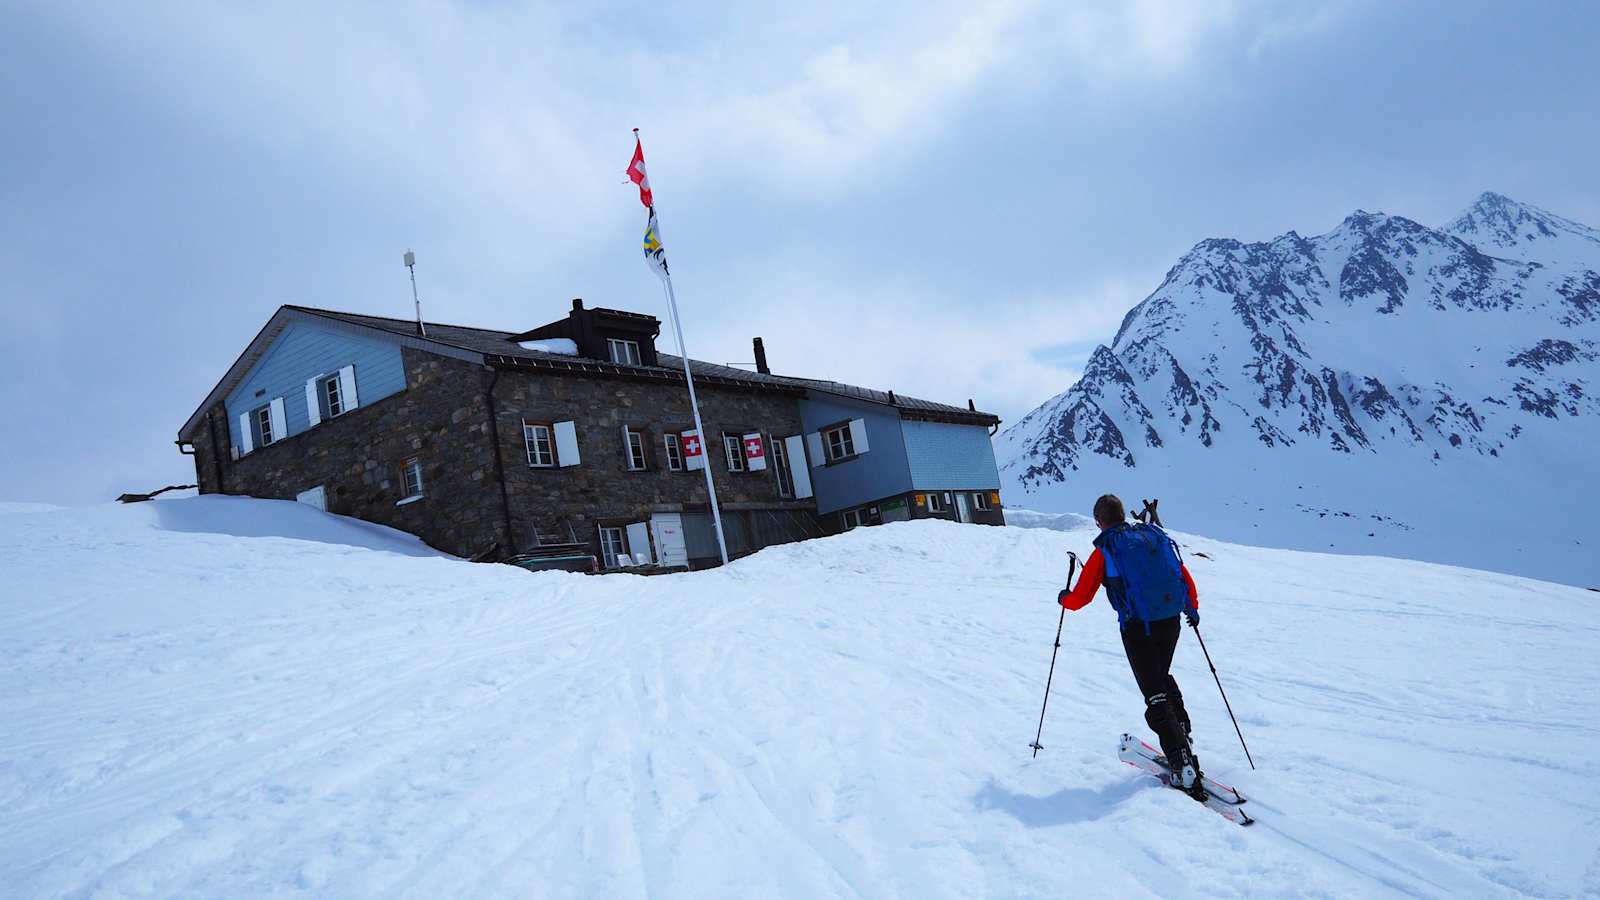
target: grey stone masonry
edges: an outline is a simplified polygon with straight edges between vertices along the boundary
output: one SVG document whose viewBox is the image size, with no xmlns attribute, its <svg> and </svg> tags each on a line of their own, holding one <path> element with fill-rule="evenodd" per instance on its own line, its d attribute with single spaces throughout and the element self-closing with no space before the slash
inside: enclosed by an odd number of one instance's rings
<svg viewBox="0 0 1600 900">
<path fill-rule="evenodd" d="M 412 532 L 436 548 L 467 557 L 497 547 L 496 556 L 505 555 L 508 544 L 490 435 L 487 392 L 493 373 L 487 368 L 404 348 L 407 389 L 254 451 L 235 461 L 222 458 L 220 486 L 207 423 L 193 437 L 200 490 L 292 501 L 301 492 L 322 484 L 328 510 Z M 422 463 L 422 499 L 406 502 L 402 464 L 413 457 Z M 219 404 L 203 421 L 217 427 L 216 447 L 227 453 L 226 417 Z"/>
<path fill-rule="evenodd" d="M 535 529 L 542 537 L 564 539 L 570 534 L 585 542 L 597 541 L 597 527 L 647 521 L 653 512 L 697 512 L 709 509 L 703 473 L 697 470 L 670 471 L 662 436 L 694 428 L 686 390 L 681 383 L 589 376 L 571 377 L 545 372 L 504 371 L 495 392 L 514 535 L 521 550 L 533 545 Z M 817 533 L 814 501 L 781 498 L 775 471 L 730 471 L 722 440 L 723 433 L 741 436 L 759 430 L 767 441 L 802 432 L 796 393 L 697 384 L 708 461 L 724 512 L 757 511 L 766 518 L 805 519 L 802 530 Z M 523 430 L 524 423 L 553 423 L 575 421 L 581 464 L 575 467 L 540 468 L 530 465 Z M 638 431 L 645 449 L 645 469 L 630 470 L 624 427 Z"/>
<path fill-rule="evenodd" d="M 222 402 L 209 409 L 191 436 L 200 491 L 288 500 L 321 484 L 329 511 L 409 531 L 435 547 L 457 555 L 501 559 L 545 541 L 575 539 L 600 555 L 598 526 L 647 521 L 653 512 L 702 513 L 709 508 L 702 472 L 669 472 L 661 436 L 693 428 L 686 390 L 680 382 L 578 373 L 493 369 L 405 347 L 406 389 L 233 460 Z M 818 534 L 814 502 L 780 498 L 774 471 L 730 473 L 720 435 L 760 431 L 768 439 L 801 432 L 796 391 L 708 386 L 699 389 L 708 458 L 724 510 L 756 527 Z M 540 468 L 529 466 L 523 423 L 573 421 L 582 462 L 570 467 Z M 630 471 L 622 427 L 638 429 L 647 449 L 645 470 Z M 413 457 L 421 462 L 423 497 L 407 502 L 402 465 Z"/>
</svg>

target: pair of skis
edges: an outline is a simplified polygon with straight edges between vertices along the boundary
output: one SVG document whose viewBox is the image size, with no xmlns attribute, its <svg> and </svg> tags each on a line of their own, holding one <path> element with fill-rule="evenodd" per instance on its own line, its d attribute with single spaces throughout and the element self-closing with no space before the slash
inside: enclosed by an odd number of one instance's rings
<svg viewBox="0 0 1600 900">
<path fill-rule="evenodd" d="M 1121 738 L 1119 749 L 1119 758 L 1126 763 L 1153 775 L 1169 786 L 1175 784 L 1175 776 L 1162 752 L 1130 734 L 1124 733 Z M 1202 775 L 1202 785 L 1207 796 L 1201 803 L 1230 821 L 1242 826 L 1249 826 L 1256 821 L 1241 809 L 1248 800 L 1234 788 L 1216 781 L 1208 776 Z"/>
</svg>

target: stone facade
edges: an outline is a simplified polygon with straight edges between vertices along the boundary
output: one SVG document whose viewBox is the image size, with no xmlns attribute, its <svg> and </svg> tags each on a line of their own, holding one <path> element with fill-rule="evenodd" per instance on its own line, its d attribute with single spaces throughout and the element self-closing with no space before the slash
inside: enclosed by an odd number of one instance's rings
<svg viewBox="0 0 1600 900">
<path fill-rule="evenodd" d="M 200 491 L 292 500 L 302 491 L 323 485 L 328 510 L 412 532 L 434 547 L 459 555 L 502 559 L 536 545 L 536 532 L 546 540 L 575 538 L 600 556 L 598 526 L 647 521 L 653 512 L 682 512 L 687 523 L 709 508 L 701 471 L 668 472 L 661 435 L 694 427 L 682 382 L 536 370 L 498 370 L 405 348 L 406 390 L 232 460 L 226 412 L 218 402 L 191 435 Z M 719 434 L 760 431 L 769 437 L 800 433 L 797 392 L 697 385 L 711 466 L 735 553 L 741 521 L 750 536 L 743 549 L 820 533 L 813 502 L 780 498 L 774 471 L 729 473 Z M 530 468 L 523 436 L 523 422 L 575 421 L 582 464 L 563 468 Z M 650 457 L 645 471 L 628 470 L 622 429 L 625 425 L 642 431 Z M 422 462 L 423 498 L 405 503 L 401 463 L 413 456 Z"/>
<path fill-rule="evenodd" d="M 412 532 L 432 546 L 465 557 L 495 549 L 497 557 L 509 546 L 490 437 L 487 388 L 494 373 L 486 368 L 407 348 L 403 350 L 408 389 L 232 460 L 222 457 L 219 485 L 210 430 L 216 426 L 216 447 L 226 454 L 229 440 L 221 404 L 209 412 L 193 439 L 200 490 L 293 501 L 299 492 L 323 485 L 328 510 Z M 412 456 L 422 461 L 423 499 L 405 503 L 401 464 Z"/>
<path fill-rule="evenodd" d="M 654 512 L 696 513 L 710 510 L 702 471 L 669 471 L 662 436 L 695 427 L 686 392 L 681 382 L 594 375 L 573 377 L 547 372 L 504 371 L 495 392 L 513 530 L 520 548 L 532 545 L 536 529 L 541 536 L 596 541 L 597 527 L 647 521 Z M 763 535 L 788 532 L 790 539 L 820 534 L 813 501 L 781 498 L 774 469 L 756 472 L 730 472 L 721 437 L 759 431 L 768 439 L 801 433 L 797 392 L 696 384 L 706 436 L 707 454 L 733 552 L 740 553 L 739 522 L 760 530 Z M 523 423 L 549 423 L 575 420 L 582 465 L 568 468 L 530 467 L 523 437 Z M 629 470 L 623 427 L 640 432 L 648 456 L 644 471 Z"/>
</svg>

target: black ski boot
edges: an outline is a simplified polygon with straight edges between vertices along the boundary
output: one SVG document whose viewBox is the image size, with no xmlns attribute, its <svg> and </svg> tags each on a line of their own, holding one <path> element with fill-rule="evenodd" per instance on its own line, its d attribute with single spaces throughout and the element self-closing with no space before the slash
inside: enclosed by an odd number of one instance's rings
<svg viewBox="0 0 1600 900">
<path fill-rule="evenodd" d="M 1197 758 L 1189 747 L 1178 750 L 1178 761 L 1169 765 L 1172 775 L 1171 786 L 1180 790 L 1199 802 L 1204 802 L 1210 797 L 1203 784 L 1203 775 Z"/>
</svg>

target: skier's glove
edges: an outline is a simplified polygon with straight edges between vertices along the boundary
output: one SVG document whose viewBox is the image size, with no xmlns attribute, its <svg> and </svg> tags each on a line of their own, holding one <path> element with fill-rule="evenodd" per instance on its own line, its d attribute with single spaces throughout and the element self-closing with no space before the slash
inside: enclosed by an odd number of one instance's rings
<svg viewBox="0 0 1600 900">
<path fill-rule="evenodd" d="M 1191 627 L 1197 627 L 1200 620 L 1200 616 L 1196 607 L 1186 607 L 1184 613 L 1187 619 L 1188 623 Z"/>
</svg>

